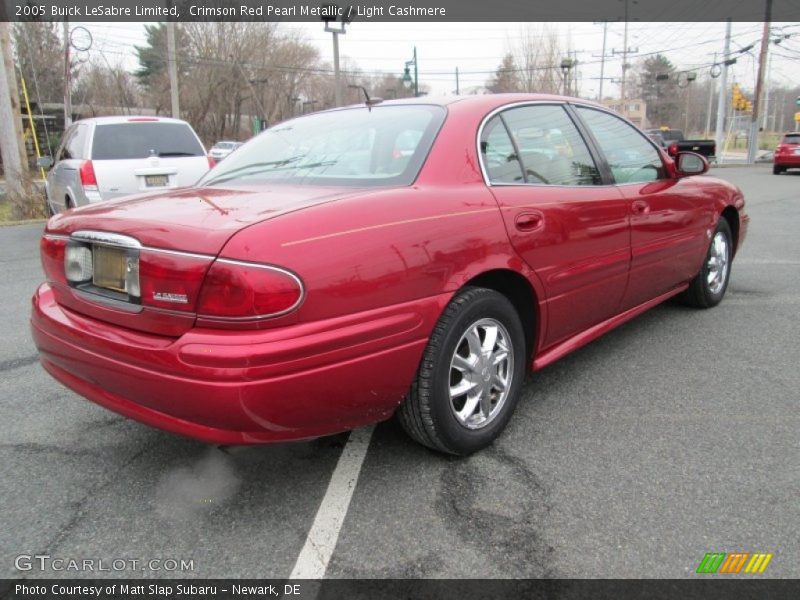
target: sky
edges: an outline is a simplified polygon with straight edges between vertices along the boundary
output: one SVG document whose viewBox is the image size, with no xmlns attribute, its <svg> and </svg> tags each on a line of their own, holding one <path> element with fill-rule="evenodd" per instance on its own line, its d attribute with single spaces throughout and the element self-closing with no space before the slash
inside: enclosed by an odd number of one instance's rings
<svg viewBox="0 0 800 600">
<path fill-rule="evenodd" d="M 579 95 L 595 99 L 598 94 L 604 25 L 592 23 L 394 23 L 356 21 L 348 25 L 347 33 L 340 37 L 340 53 L 353 61 L 365 72 L 390 72 L 401 75 L 406 61 L 411 60 L 415 46 L 417 50 L 420 83 L 429 85 L 432 94 L 450 94 L 456 90 L 455 71 L 458 66 L 461 92 L 483 85 L 493 74 L 504 54 L 512 50 L 529 27 L 537 31 L 544 27 L 556 33 L 564 50 L 574 51 L 579 62 Z M 725 22 L 687 22 L 659 23 L 631 22 L 628 26 L 628 47 L 636 51 L 629 55 L 628 62 L 632 64 L 645 57 L 661 51 L 680 70 L 697 70 L 699 80 L 707 77 L 716 52 L 721 56 L 724 46 Z M 74 23 L 73 26 L 84 25 L 92 33 L 93 45 L 87 54 L 103 53 L 110 64 L 121 64 L 131 71 L 137 67 L 134 45 L 144 44 L 144 23 Z M 800 23 L 772 23 L 773 35 L 793 34 L 779 45 L 770 44 L 771 59 L 769 77 L 773 85 L 795 86 L 800 80 Z M 756 76 L 763 23 L 734 23 L 731 48 L 735 51 L 754 43 L 754 49 L 738 56 L 738 63 L 729 69 L 729 81 L 736 81 L 746 89 L 753 89 Z M 317 47 L 323 60 L 332 62 L 332 35 L 324 32 L 323 23 L 282 23 L 280 27 L 297 31 L 307 42 Z M 621 71 L 624 23 L 609 23 L 607 27 L 605 77 L 620 78 Z M 603 89 L 603 96 L 619 96 L 619 85 L 606 80 Z"/>
</svg>

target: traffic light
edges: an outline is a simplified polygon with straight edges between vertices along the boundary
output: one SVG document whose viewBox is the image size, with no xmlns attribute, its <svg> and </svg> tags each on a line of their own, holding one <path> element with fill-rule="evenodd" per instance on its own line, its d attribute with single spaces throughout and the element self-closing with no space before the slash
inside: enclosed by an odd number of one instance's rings
<svg viewBox="0 0 800 600">
<path fill-rule="evenodd" d="M 733 84 L 732 89 L 732 105 L 735 110 L 748 111 L 752 111 L 752 102 L 747 99 L 742 93 L 739 84 Z"/>
</svg>

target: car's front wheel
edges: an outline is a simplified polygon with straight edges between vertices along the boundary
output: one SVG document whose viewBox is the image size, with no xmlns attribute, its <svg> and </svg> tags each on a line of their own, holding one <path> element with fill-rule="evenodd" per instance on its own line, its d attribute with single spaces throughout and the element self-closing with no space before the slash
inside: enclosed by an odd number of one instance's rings
<svg viewBox="0 0 800 600">
<path fill-rule="evenodd" d="M 773 173 L 774 175 L 778 175 L 782 173 L 784 170 L 785 169 L 774 164 L 773 169 Z"/>
<path fill-rule="evenodd" d="M 710 243 L 703 266 L 698 274 L 692 281 L 689 287 L 684 293 L 682 298 L 686 304 L 700 308 L 709 308 L 717 305 L 722 299 L 726 291 L 730 275 L 730 268 L 733 255 L 733 244 L 731 230 L 727 220 L 721 217 L 718 222 Z"/>
<path fill-rule="evenodd" d="M 431 448 L 451 454 L 466 455 L 481 449 L 490 444 L 505 427 L 516 405 L 526 371 L 525 337 L 519 316 L 510 301 L 500 293 L 486 288 L 470 287 L 463 290 L 452 300 L 439 320 L 429 341 L 411 391 L 398 410 L 398 418 L 409 435 L 417 441 Z"/>
</svg>

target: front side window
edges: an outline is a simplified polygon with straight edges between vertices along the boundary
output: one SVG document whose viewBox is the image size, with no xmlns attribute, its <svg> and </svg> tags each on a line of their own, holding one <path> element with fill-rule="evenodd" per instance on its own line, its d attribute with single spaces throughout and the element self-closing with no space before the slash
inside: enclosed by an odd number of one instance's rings
<svg viewBox="0 0 800 600">
<path fill-rule="evenodd" d="M 667 177 L 660 154 L 649 140 L 635 128 L 623 120 L 606 112 L 584 107 L 577 107 L 577 111 L 593 135 L 608 162 L 616 184 L 653 181 Z"/>
<path fill-rule="evenodd" d="M 204 177 L 198 185 L 212 185 L 230 182 L 252 183 L 261 182 L 313 185 L 351 186 L 364 187 L 410 185 L 416 179 L 446 113 L 443 107 L 430 105 L 367 107 L 333 111 L 302 117 L 279 124 L 267 130 L 237 150 Z"/>
<path fill-rule="evenodd" d="M 60 147 L 57 153 L 57 161 L 63 160 L 76 159 L 81 157 L 78 155 L 73 155 L 75 148 L 74 140 L 78 134 L 80 127 L 77 123 L 67 129 L 63 135 Z"/>
</svg>

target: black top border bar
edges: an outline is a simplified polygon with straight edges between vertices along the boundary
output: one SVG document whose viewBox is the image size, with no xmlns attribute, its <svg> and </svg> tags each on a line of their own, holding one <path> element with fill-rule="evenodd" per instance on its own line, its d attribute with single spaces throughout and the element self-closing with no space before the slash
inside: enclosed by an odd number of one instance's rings
<svg viewBox="0 0 800 600">
<path fill-rule="evenodd" d="M 693 0 L 339 0 L 335 3 L 324 0 L 73 0 L 0 0 L 0 20 L 9 22 L 34 20 L 43 21 L 107 22 L 188 21 L 285 21 L 296 22 L 346 19 L 358 22 L 580 22 L 602 21 L 695 22 L 737 21 L 764 22 L 767 6 L 771 4 L 771 20 L 779 22 L 800 21 L 800 0 L 705 0 L 701 2 Z"/>
</svg>

